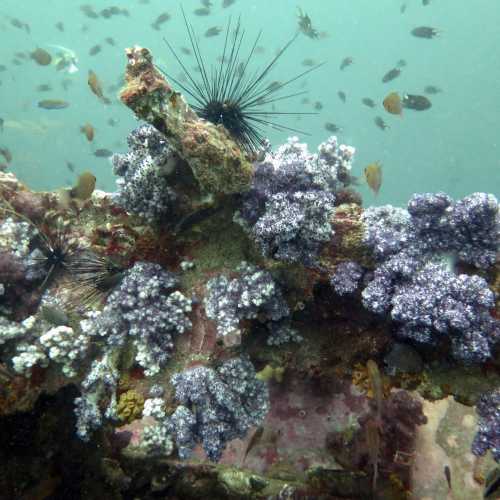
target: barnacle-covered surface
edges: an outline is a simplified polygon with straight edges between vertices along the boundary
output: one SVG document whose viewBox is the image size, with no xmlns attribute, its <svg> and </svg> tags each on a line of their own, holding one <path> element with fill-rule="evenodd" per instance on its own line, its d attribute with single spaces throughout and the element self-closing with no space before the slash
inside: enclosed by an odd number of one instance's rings
<svg viewBox="0 0 500 500">
<path fill-rule="evenodd" d="M 349 183 L 354 149 L 329 138 L 313 153 L 296 138 L 256 159 L 247 158 L 224 129 L 199 120 L 155 67 L 146 48 L 128 51 L 127 82 L 121 99 L 146 121 L 129 135 L 129 152 L 118 152 L 111 160 L 119 179 L 116 193 L 95 192 L 87 201 L 63 202 L 58 193 L 33 193 L 10 174 L 0 173 L 0 464 L 0 490 L 13 498 L 247 498 L 480 498 L 485 476 L 498 459 L 499 324 L 500 267 L 497 260 L 500 225 L 497 199 L 479 192 L 455 201 L 443 193 L 414 195 L 405 209 L 390 206 L 364 209 Z M 450 491 L 444 469 L 450 468 Z"/>
</svg>

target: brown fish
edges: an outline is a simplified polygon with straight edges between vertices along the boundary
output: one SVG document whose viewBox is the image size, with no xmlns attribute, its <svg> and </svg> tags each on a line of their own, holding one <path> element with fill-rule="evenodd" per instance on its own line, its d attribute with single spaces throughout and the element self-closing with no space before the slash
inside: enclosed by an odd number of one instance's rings
<svg viewBox="0 0 500 500">
<path fill-rule="evenodd" d="M 89 49 L 89 54 L 90 56 L 94 56 L 101 52 L 101 48 L 102 49 L 100 44 L 97 44 L 95 45 Z"/>
<path fill-rule="evenodd" d="M 69 102 L 63 100 L 57 99 L 45 99 L 47 100 L 42 100 L 38 102 L 38 107 L 45 109 L 51 110 L 55 110 L 67 108 L 69 106 Z"/>
<path fill-rule="evenodd" d="M 317 63 L 314 59 L 310 58 L 306 58 L 301 62 L 302 66 L 308 67 L 312 67 L 316 65 Z"/>
<path fill-rule="evenodd" d="M 322 108 L 323 110 L 323 105 L 320 101 L 316 101 L 313 106 L 315 110 L 320 111 Z"/>
<path fill-rule="evenodd" d="M 93 70 L 89 70 L 88 75 L 88 84 L 92 92 L 100 99 L 104 101 L 105 97 L 103 93 L 102 86 L 96 74 Z"/>
<path fill-rule="evenodd" d="M 445 477 L 448 485 L 449 490 L 453 489 L 452 488 L 451 483 L 451 471 L 449 465 L 445 465 L 444 470 Z"/>
<path fill-rule="evenodd" d="M 371 190 L 377 195 L 380 189 L 382 182 L 382 166 L 380 162 L 375 162 L 368 165 L 364 170 L 364 175 L 367 183 Z"/>
<path fill-rule="evenodd" d="M 92 142 L 94 138 L 95 133 L 95 129 L 94 128 L 90 123 L 87 123 L 81 127 L 80 130 L 85 136 L 89 142 Z"/>
<path fill-rule="evenodd" d="M 341 91 L 338 91 L 337 94 L 340 100 L 344 103 L 346 102 L 346 96 L 345 92 Z"/>
<path fill-rule="evenodd" d="M 235 3 L 235 0 L 223 0 L 222 4 L 222 8 L 226 8 L 230 6 Z"/>
<path fill-rule="evenodd" d="M 50 53 L 43 49 L 39 48 L 37 48 L 37 49 L 30 53 L 30 58 L 32 59 L 38 64 L 42 66 L 46 66 L 50 64 L 52 60 L 52 55 L 51 57 Z"/>
<path fill-rule="evenodd" d="M 247 457 L 250 452 L 260 440 L 261 439 L 264 432 L 264 427 L 261 425 L 256 429 L 248 443 L 244 453 L 241 461 L 240 466 L 244 463 Z"/>
<path fill-rule="evenodd" d="M 64 26 L 63 22 L 60 21 L 56 23 L 55 26 L 60 32 L 64 32 Z"/>
<path fill-rule="evenodd" d="M 69 171 L 73 173 L 75 172 L 75 167 L 73 163 L 68 161 L 66 161 L 66 166 Z"/>
<path fill-rule="evenodd" d="M 0 148 L 0 155 L 2 155 L 6 161 L 7 163 L 11 163 L 13 158 L 11 153 L 9 149 L 7 148 Z"/>
<path fill-rule="evenodd" d="M 192 53 L 190 49 L 184 46 L 180 47 L 181 52 L 186 55 L 192 55 Z"/>
<path fill-rule="evenodd" d="M 79 177 L 76 184 L 70 191 L 70 195 L 72 198 L 76 198 L 80 200 L 85 200 L 89 198 L 92 194 L 95 188 L 96 181 L 96 177 L 89 171 L 84 171 Z"/>
<path fill-rule="evenodd" d="M 389 113 L 402 116 L 402 110 L 403 108 L 402 101 L 398 93 L 392 92 L 387 95 L 383 101 L 383 105 L 385 110 Z"/>
<path fill-rule="evenodd" d="M 116 44 L 115 40 L 111 37 L 106 37 L 105 39 L 106 43 L 107 43 L 111 46 L 115 46 Z"/>
</svg>

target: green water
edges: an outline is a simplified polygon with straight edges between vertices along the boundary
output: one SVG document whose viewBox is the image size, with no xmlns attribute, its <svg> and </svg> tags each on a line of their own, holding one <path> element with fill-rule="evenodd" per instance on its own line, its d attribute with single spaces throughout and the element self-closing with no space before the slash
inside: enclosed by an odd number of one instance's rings
<svg viewBox="0 0 500 500">
<path fill-rule="evenodd" d="M 298 135 L 313 149 L 329 135 L 323 124 L 333 122 L 343 129 L 338 135 L 341 142 L 357 147 L 353 173 L 360 176 L 366 164 L 378 160 L 383 164 L 384 180 L 377 198 L 363 184 L 359 187 L 366 205 L 388 203 L 404 205 L 413 192 L 444 190 L 456 198 L 475 191 L 500 192 L 499 126 L 500 68 L 497 57 L 500 44 L 500 5 L 497 0 L 432 0 L 427 7 L 419 0 L 311 0 L 300 3 L 283 0 L 236 1 L 230 8 L 221 9 L 222 0 L 214 0 L 209 17 L 194 16 L 193 9 L 201 7 L 200 2 L 153 0 L 146 4 L 132 0 L 117 2 L 118 7 L 129 9 L 130 16 L 90 19 L 81 12 L 79 2 L 64 0 L 2 0 L 0 8 L 0 63 L 7 67 L 0 75 L 0 117 L 6 122 L 0 136 L 0 147 L 8 147 L 14 156 L 10 169 L 34 189 L 52 189 L 73 183 L 78 173 L 90 169 L 97 175 L 97 188 L 114 191 L 114 179 L 108 159 L 93 156 L 94 149 L 105 148 L 118 152 L 126 150 L 126 135 L 137 123 L 131 112 L 116 98 L 117 91 L 107 90 L 121 80 L 126 62 L 124 48 L 137 44 L 150 48 L 160 65 L 176 76 L 181 72 L 162 40 L 164 35 L 174 47 L 189 46 L 180 8 L 181 4 L 198 34 L 205 60 L 210 61 L 222 52 L 223 34 L 209 39 L 202 35 L 211 26 L 225 27 L 230 16 L 241 16 L 246 29 L 247 49 L 262 29 L 261 43 L 266 52 L 255 56 L 255 68 L 262 68 L 297 31 L 297 4 L 308 14 L 315 28 L 328 36 L 313 40 L 301 34 L 280 60 L 268 80 L 285 80 L 305 70 L 302 61 L 307 58 L 327 63 L 292 86 L 290 92 L 300 91 L 305 80 L 310 102 L 320 101 L 324 107 L 314 116 L 288 117 L 279 123 L 308 132 L 309 136 Z M 62 45 L 77 53 L 79 72 L 69 74 L 19 58 L 21 65 L 13 64 L 17 52 L 27 53 L 39 46 L 55 53 L 50 44 Z M 439 86 L 444 92 L 431 96 L 432 109 L 421 112 L 405 111 L 402 118 L 388 114 L 380 103 L 389 92 L 421 94 L 426 85 Z M 89 68 L 97 73 L 112 104 L 104 105 L 89 90 L 86 79 Z M 412 37 L 410 31 L 421 24 L 441 29 L 440 37 L 430 40 Z M 302 96 L 278 103 L 281 111 L 313 111 L 312 104 L 301 104 Z M 39 109 L 37 101 L 49 98 L 68 100 L 70 107 L 60 110 Z M 407 61 L 400 77 L 383 85 L 381 77 L 401 59 Z M 88 121 L 96 128 L 96 138 L 90 144 L 78 128 Z M 150 25 L 162 11 L 172 16 L 157 32 Z M 288 133 L 273 132 L 269 136 L 275 146 L 286 140 Z M 375 115 L 381 115 L 390 128 L 382 132 L 373 123 Z M 98 12 L 114 4 L 95 0 L 90 4 Z M 14 18 L 30 25 L 31 33 L 11 25 Z M 364 96 L 376 100 L 378 106 L 372 110 L 360 102 Z M 339 63 L 349 55 L 355 62 L 342 72 Z M 47 83 L 54 89 L 49 92 L 36 92 L 37 85 Z M 90 47 L 101 43 L 102 51 L 94 56 L 89 55 Z M 336 95 L 340 89 L 348 95 L 344 105 Z M 67 160 L 76 166 L 75 174 L 67 170 Z M 182 56 L 191 69 L 195 62 L 188 56 Z M 103 40 L 111 36 L 117 44 L 113 47 Z M 60 84 L 66 79 L 72 81 L 66 91 Z M 404 15 L 399 11 L 402 4 L 408 4 Z M 107 123 L 112 117 L 118 122 L 114 127 Z M 54 26 L 61 20 L 64 33 Z"/>
</svg>

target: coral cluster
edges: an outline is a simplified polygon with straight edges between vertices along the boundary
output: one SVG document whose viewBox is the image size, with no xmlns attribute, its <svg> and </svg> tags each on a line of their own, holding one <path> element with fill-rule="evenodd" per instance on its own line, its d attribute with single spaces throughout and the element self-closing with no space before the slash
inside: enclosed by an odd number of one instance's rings
<svg viewBox="0 0 500 500">
<path fill-rule="evenodd" d="M 181 404 L 170 418 L 169 427 L 178 447 L 181 458 L 185 458 L 195 443 L 201 442 L 209 459 L 217 462 L 227 442 L 236 438 L 243 438 L 251 427 L 260 424 L 267 413 L 269 394 L 265 383 L 257 379 L 253 364 L 247 359 L 242 357 L 226 361 L 215 369 L 199 366 L 184 371 L 173 376 L 171 382 L 174 387 L 176 398 Z"/>
<path fill-rule="evenodd" d="M 123 346 L 129 337 L 137 351 L 136 362 L 145 369 L 147 375 L 155 375 L 168 360 L 174 347 L 173 338 L 190 328 L 191 323 L 187 315 L 191 310 L 191 300 L 187 298 L 177 289 L 179 280 L 172 274 L 162 269 L 160 265 L 147 262 L 137 262 L 124 276 L 119 286 L 110 294 L 102 311 L 90 313 L 90 318 L 81 322 L 81 327 L 84 334 L 105 339 L 108 348 Z"/>
<path fill-rule="evenodd" d="M 493 263 L 500 233 L 500 217 L 498 211 L 498 203 L 493 196 L 477 193 L 453 203 L 447 195 L 440 193 L 413 196 L 408 205 L 408 211 L 391 207 L 368 208 L 362 216 L 366 227 L 365 243 L 372 249 L 378 263 L 371 280 L 362 293 L 363 305 L 377 314 L 387 314 L 399 324 L 398 336 L 424 344 L 435 344 L 444 338 L 449 338 L 452 345 L 452 356 L 465 362 L 483 362 L 491 357 L 492 346 L 500 339 L 500 323 L 490 314 L 495 298 L 486 281 L 478 275 L 458 274 L 454 269 L 457 262 L 464 262 L 484 268 Z"/>
<path fill-rule="evenodd" d="M 358 289 L 363 273 L 363 269 L 357 262 L 351 261 L 343 261 L 336 267 L 334 275 L 331 277 L 330 282 L 337 294 L 341 295 L 352 294 Z"/>
<path fill-rule="evenodd" d="M 142 125 L 130 133 L 128 137 L 129 152 L 125 154 L 114 154 L 111 159 L 114 174 L 118 176 L 117 182 L 118 190 L 115 194 L 115 201 L 129 213 L 141 216 L 150 223 L 158 222 L 170 212 L 177 196 L 169 185 L 168 177 L 175 168 L 178 159 L 163 135 L 150 125 Z"/>
<path fill-rule="evenodd" d="M 267 322 L 276 322 L 288 316 L 289 310 L 281 291 L 269 272 L 260 269 L 243 261 L 236 270 L 238 276 L 230 280 L 224 274 L 207 281 L 207 292 L 204 303 L 207 316 L 215 321 L 217 326 L 217 334 L 222 337 L 233 337 L 239 341 L 241 336 L 240 323 L 242 319 L 254 319 L 258 317 Z"/>
<path fill-rule="evenodd" d="M 496 462 L 500 462 L 500 389 L 481 395 L 477 405 L 477 412 L 479 416 L 478 430 L 472 444 L 472 452 L 477 456 L 484 456 L 490 449 Z"/>
<path fill-rule="evenodd" d="M 335 192 L 340 184 L 339 178 L 350 170 L 354 149 L 343 145 L 338 146 L 336 137 L 331 137 L 319 146 L 318 153 L 312 154 L 308 151 L 306 144 L 301 144 L 295 136 L 273 153 L 267 153 L 263 161 L 257 163 L 254 180 L 251 189 L 245 196 L 238 220 L 248 229 L 260 248 L 264 256 L 289 262 L 300 262 L 306 265 L 315 264 L 322 245 L 332 238 L 332 228 L 330 220 L 334 210 Z"/>
</svg>

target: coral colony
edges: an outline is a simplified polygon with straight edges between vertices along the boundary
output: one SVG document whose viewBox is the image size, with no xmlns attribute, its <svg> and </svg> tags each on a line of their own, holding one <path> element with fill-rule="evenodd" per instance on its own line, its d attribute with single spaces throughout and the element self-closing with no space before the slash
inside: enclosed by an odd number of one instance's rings
<svg viewBox="0 0 500 500">
<path fill-rule="evenodd" d="M 295 136 L 279 147 L 252 154 L 262 140 L 247 130 L 234 137 L 230 128 L 199 118 L 154 66 L 149 51 L 138 47 L 127 50 L 126 84 L 120 98 L 144 123 L 128 135 L 128 152 L 115 154 L 110 161 L 118 180 L 115 194 L 96 193 L 85 203 L 60 204 L 56 193 L 32 193 L 11 174 L 0 173 L 0 380 L 0 416 L 33 409 L 38 397 L 53 397 L 72 386 L 70 421 L 78 440 L 89 443 L 109 443 L 97 449 L 128 480 L 122 481 L 136 496 L 147 480 L 163 490 L 147 461 L 163 460 L 165 488 L 182 498 L 185 485 L 177 471 L 221 485 L 206 496 L 225 498 L 287 498 L 286 491 L 318 499 L 324 490 L 344 496 L 357 485 L 365 499 L 372 488 L 403 492 L 408 487 L 417 431 L 426 421 L 419 393 L 429 396 L 435 368 L 463 370 L 464 381 L 474 366 L 498 367 L 500 269 L 498 263 L 500 231 L 499 201 L 491 194 L 475 193 L 455 201 L 443 193 L 413 195 L 405 209 L 389 206 L 362 208 L 350 185 L 354 149 L 330 137 L 313 153 Z M 471 445 L 474 455 L 484 456 L 489 449 L 499 461 L 500 378 L 496 375 L 496 387 L 480 387 L 468 397 L 471 405 L 477 402 L 478 432 Z M 291 463 L 297 472 L 284 481 L 270 471 L 277 464 Z M 83 286 L 100 288 L 82 304 L 73 295 Z M 62 222 L 60 246 L 46 247 Z M 369 359 L 373 391 L 362 384 Z M 120 259 L 120 272 L 112 274 L 107 263 Z M 342 418 L 334 402 L 340 397 L 345 411 Z M 314 397 L 320 412 L 306 405 Z M 131 464 L 142 472 L 140 482 Z M 343 468 L 343 478 L 331 472 Z M 216 469 L 221 462 L 233 469 Z"/>
</svg>

